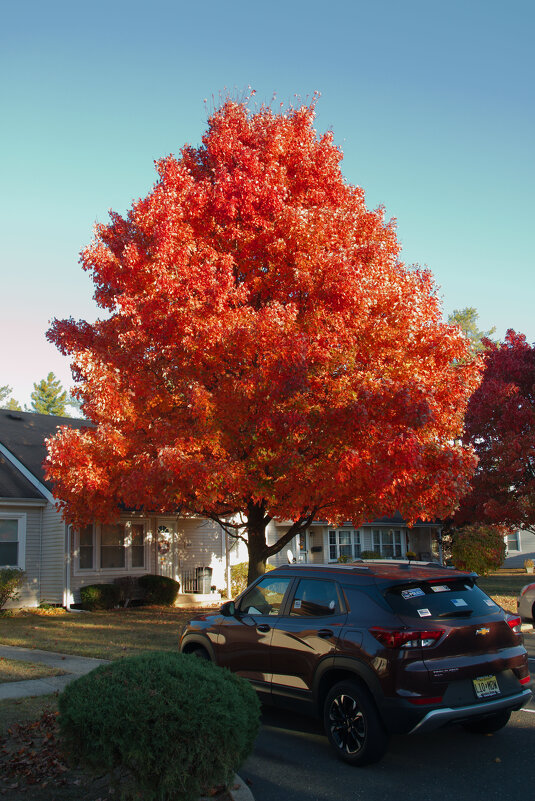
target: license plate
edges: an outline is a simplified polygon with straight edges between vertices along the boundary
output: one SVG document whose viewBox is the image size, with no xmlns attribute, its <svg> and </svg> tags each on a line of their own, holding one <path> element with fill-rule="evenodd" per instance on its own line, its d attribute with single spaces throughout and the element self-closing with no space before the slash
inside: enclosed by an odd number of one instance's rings
<svg viewBox="0 0 535 801">
<path fill-rule="evenodd" d="M 486 698 L 500 694 L 500 690 L 498 684 L 497 679 L 495 675 L 489 675 L 474 679 L 473 683 L 476 695 L 479 698 Z"/>
</svg>

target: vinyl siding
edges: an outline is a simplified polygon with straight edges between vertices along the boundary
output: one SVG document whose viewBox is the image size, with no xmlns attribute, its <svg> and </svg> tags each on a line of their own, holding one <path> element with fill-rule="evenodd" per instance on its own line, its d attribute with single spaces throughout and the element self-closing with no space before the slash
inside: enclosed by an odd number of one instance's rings
<svg viewBox="0 0 535 801">
<path fill-rule="evenodd" d="M 5 514 L 24 515 L 25 533 L 25 562 L 24 567 L 26 575 L 26 579 L 17 600 L 7 603 L 5 608 L 12 608 L 28 606 L 38 606 L 40 602 L 39 584 L 40 580 L 40 551 L 41 519 L 44 507 L 38 506 L 21 506 L 1 506 L 0 510 Z"/>
<path fill-rule="evenodd" d="M 43 528 L 41 558 L 41 601 L 57 604 L 64 604 L 65 574 L 65 524 L 60 514 L 50 502 L 43 511 L 42 524 Z"/>
</svg>

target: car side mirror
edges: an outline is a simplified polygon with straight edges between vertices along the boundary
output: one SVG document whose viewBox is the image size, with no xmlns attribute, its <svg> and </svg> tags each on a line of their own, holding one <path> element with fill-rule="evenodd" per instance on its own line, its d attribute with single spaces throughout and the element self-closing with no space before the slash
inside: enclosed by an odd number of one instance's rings
<svg viewBox="0 0 535 801">
<path fill-rule="evenodd" d="M 224 603 L 220 608 L 220 613 L 224 616 L 231 617 L 235 615 L 236 611 L 235 603 L 231 600 Z"/>
</svg>

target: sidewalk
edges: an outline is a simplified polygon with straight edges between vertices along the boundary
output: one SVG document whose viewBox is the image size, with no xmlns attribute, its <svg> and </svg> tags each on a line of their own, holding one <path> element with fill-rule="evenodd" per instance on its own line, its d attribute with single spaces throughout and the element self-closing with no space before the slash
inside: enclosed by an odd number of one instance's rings
<svg viewBox="0 0 535 801">
<path fill-rule="evenodd" d="M 0 657 L 16 660 L 42 664 L 65 671 L 66 675 L 55 676 L 16 682 L 7 682 L 0 685 L 0 700 L 11 699 L 49 694 L 57 691 L 61 691 L 74 679 L 89 672 L 102 664 L 106 664 L 108 660 L 75 656 L 13 646 L 6 646 L 0 645 Z"/>
<path fill-rule="evenodd" d="M 46 695 L 57 691 L 61 692 L 70 682 L 78 677 L 87 673 L 102 664 L 107 664 L 109 660 L 90 658 L 12 646 L 0 645 L 0 657 L 3 658 L 44 664 L 48 666 L 66 671 L 65 675 L 15 682 L 7 682 L 0 685 L 0 700 L 13 699 L 32 696 Z M 228 792 L 233 801 L 255 801 L 250 790 L 240 777 L 236 774 L 232 787 Z"/>
</svg>

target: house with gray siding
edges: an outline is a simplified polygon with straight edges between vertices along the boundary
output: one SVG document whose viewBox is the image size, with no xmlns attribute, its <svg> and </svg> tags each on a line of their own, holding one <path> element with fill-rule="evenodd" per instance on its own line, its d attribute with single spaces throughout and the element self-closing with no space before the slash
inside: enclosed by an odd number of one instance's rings
<svg viewBox="0 0 535 801">
<path fill-rule="evenodd" d="M 95 521 L 79 531 L 65 523 L 57 509 L 52 486 L 45 478 L 42 465 L 46 454 L 45 440 L 55 434 L 59 426 L 83 427 L 91 424 L 83 420 L 22 412 L 0 409 L 0 567 L 13 566 L 22 568 L 26 574 L 26 581 L 17 605 L 36 606 L 44 602 L 66 606 L 80 602 L 80 587 L 98 583 L 110 583 L 119 578 L 152 573 L 170 577 L 180 582 L 182 601 L 208 602 L 217 600 L 226 589 L 229 566 L 248 560 L 246 544 L 228 536 L 218 523 L 201 517 L 143 512 L 123 511 L 113 525 Z M 399 514 L 354 527 L 350 522 L 335 527 L 327 521 L 316 521 L 269 561 L 276 565 L 289 560 L 322 563 L 358 559 L 363 551 L 375 551 L 384 558 L 402 558 L 411 550 L 421 559 L 439 558 L 440 524 L 421 523 L 409 529 Z M 287 531 L 291 523 L 271 521 L 267 530 L 268 543 L 272 544 Z"/>
</svg>

